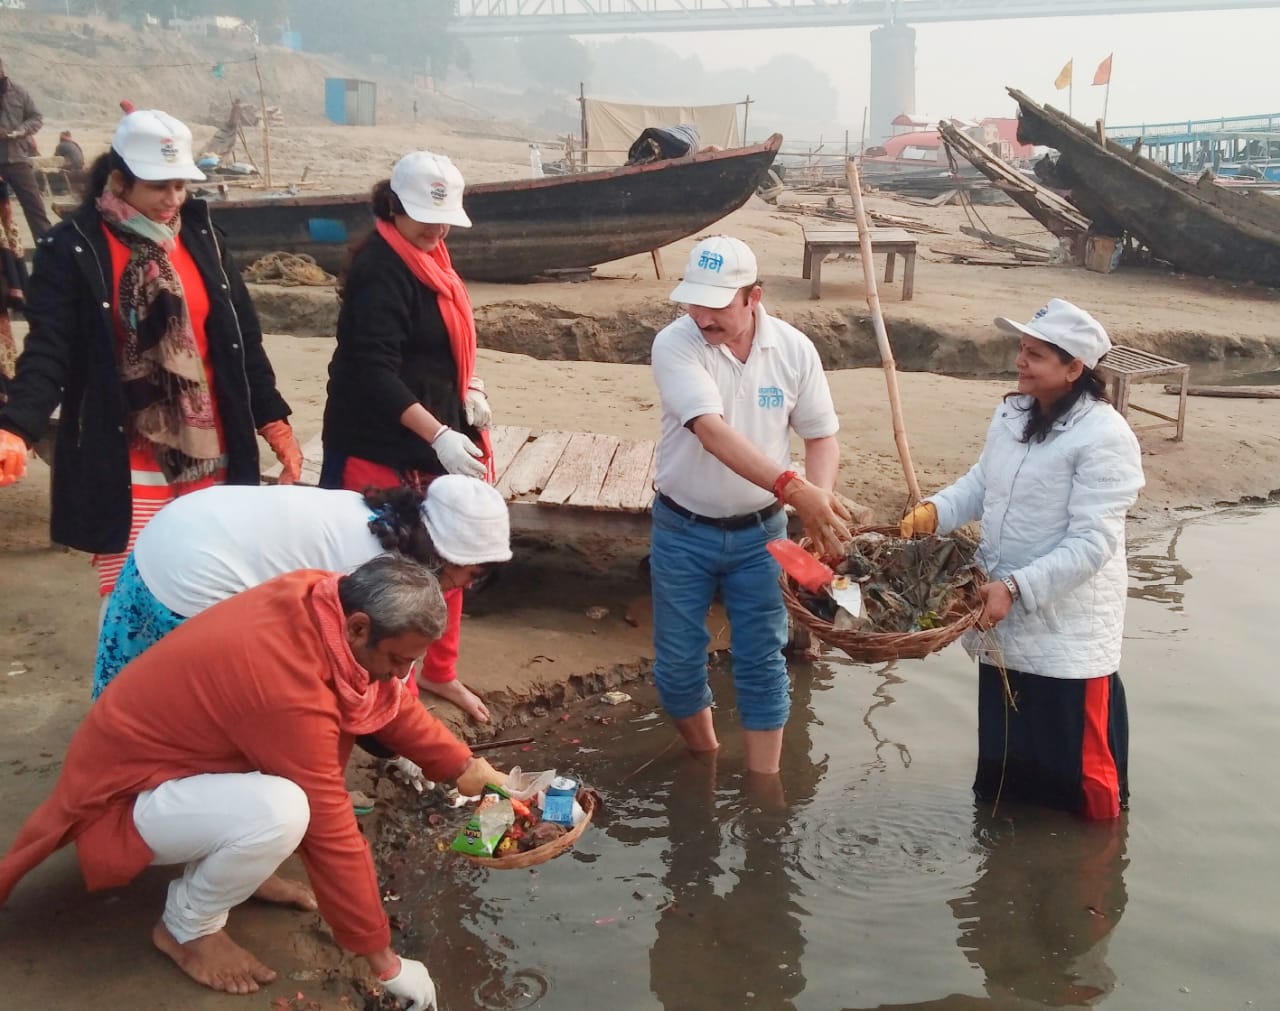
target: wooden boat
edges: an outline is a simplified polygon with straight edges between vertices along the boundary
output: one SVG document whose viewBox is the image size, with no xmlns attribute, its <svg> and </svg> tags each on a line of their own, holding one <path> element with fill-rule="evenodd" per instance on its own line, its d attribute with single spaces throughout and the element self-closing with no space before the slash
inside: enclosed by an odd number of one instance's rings
<svg viewBox="0 0 1280 1011">
<path fill-rule="evenodd" d="M 1163 166 L 1120 144 L 1100 139 L 1097 132 L 1051 107 L 1040 105 L 1012 87 L 1008 91 L 1020 107 L 1018 137 L 1023 142 L 1048 146 L 1059 151 L 1056 183 L 1069 187 L 1071 200 L 1093 223 L 1094 231 L 1114 235 L 1126 232 L 1146 245 L 1156 257 L 1190 273 L 1280 287 L 1280 201 L 1260 193 L 1217 186 L 1208 174 L 1194 184 L 1178 177 Z"/>
<path fill-rule="evenodd" d="M 776 133 L 760 144 L 736 149 L 705 152 L 666 161 L 579 174 L 467 186 L 463 201 L 474 227 L 452 229 L 447 243 L 455 266 L 465 279 L 480 281 L 522 281 L 551 269 L 585 267 L 659 248 L 704 229 L 740 207 L 765 180 L 783 139 Z M 241 267 L 273 251 L 308 253 L 329 271 L 339 270 L 349 244 L 363 237 L 373 228 L 367 193 L 332 196 L 291 196 L 209 201 L 214 221 L 226 231 L 231 251 Z"/>
</svg>

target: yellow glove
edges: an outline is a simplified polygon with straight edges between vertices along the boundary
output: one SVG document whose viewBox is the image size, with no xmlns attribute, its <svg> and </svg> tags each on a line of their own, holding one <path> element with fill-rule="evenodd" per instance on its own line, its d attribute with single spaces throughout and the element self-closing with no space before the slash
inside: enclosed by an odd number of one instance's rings
<svg viewBox="0 0 1280 1011">
<path fill-rule="evenodd" d="M 22 438 L 7 430 L 0 430 L 0 487 L 11 484 L 25 476 L 27 464 L 28 447 Z"/>
<path fill-rule="evenodd" d="M 937 533 L 938 523 L 938 516 L 936 506 L 931 502 L 926 501 L 918 504 L 905 514 L 900 523 L 900 533 L 903 538 L 908 538 L 931 535 Z"/>
</svg>

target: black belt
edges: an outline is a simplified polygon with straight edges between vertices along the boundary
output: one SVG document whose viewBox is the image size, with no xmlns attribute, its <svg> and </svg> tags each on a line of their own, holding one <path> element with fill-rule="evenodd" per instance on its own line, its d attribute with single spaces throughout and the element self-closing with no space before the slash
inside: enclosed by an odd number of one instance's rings
<svg viewBox="0 0 1280 1011">
<path fill-rule="evenodd" d="M 752 513 L 727 517 L 708 517 L 693 512 L 680 505 L 663 493 L 658 493 L 657 498 L 669 509 L 681 517 L 724 530 L 740 530 L 765 521 L 777 514 L 782 508 L 781 503 L 776 502 L 765 508 Z"/>
</svg>

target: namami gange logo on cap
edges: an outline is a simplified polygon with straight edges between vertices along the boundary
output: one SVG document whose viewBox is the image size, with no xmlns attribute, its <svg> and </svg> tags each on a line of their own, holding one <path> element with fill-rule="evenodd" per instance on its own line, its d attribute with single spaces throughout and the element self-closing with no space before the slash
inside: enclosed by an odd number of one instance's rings
<svg viewBox="0 0 1280 1011">
<path fill-rule="evenodd" d="M 160 153 L 165 162 L 171 164 L 176 162 L 179 154 L 179 149 L 172 138 L 167 137 L 161 139 L 160 146 Z"/>
<path fill-rule="evenodd" d="M 445 183 L 437 181 L 432 183 L 430 187 L 430 195 L 433 202 L 438 206 L 443 204 L 447 197 L 448 193 Z"/>
</svg>

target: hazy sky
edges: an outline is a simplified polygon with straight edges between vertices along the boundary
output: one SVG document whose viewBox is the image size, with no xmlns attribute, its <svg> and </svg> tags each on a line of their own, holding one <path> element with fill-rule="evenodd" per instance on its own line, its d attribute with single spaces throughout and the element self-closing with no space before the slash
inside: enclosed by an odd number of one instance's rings
<svg viewBox="0 0 1280 1011">
<path fill-rule="evenodd" d="M 1074 112 L 1086 122 L 1102 115 L 1104 88 L 1089 86 L 1099 61 L 1115 51 L 1108 122 L 1113 124 L 1280 112 L 1280 66 L 1275 55 L 1280 36 L 1280 9 L 1268 11 L 1086 17 L 916 25 L 917 112 L 938 116 L 1012 115 L 1013 105 L 1003 86 L 1015 86 L 1037 99 L 1067 110 L 1068 93 L 1054 90 L 1053 80 L 1069 57 L 1075 60 Z M 857 135 L 869 94 L 869 28 L 840 28 L 650 35 L 652 39 L 685 54 L 697 53 L 709 69 L 759 66 L 779 51 L 806 56 L 830 76 L 840 91 L 840 115 L 844 126 Z"/>
</svg>

